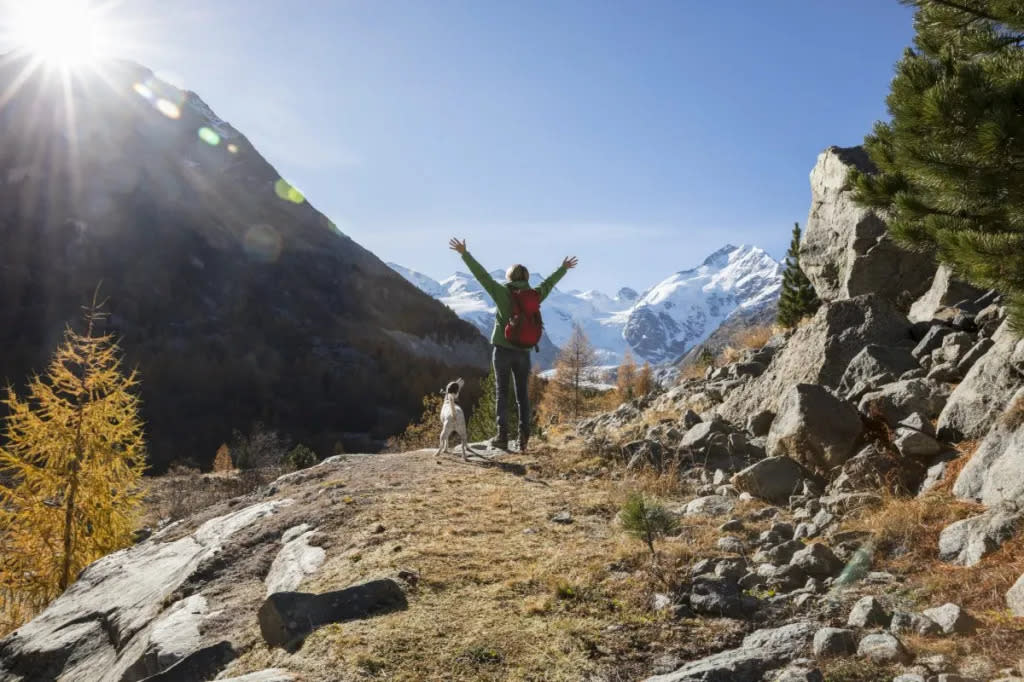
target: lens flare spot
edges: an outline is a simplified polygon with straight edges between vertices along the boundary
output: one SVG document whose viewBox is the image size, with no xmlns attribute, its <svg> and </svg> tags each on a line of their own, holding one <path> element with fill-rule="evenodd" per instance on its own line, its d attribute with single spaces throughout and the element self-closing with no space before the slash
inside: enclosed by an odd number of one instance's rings
<svg viewBox="0 0 1024 682">
<path fill-rule="evenodd" d="M 181 111 L 179 106 L 173 102 L 163 98 L 159 98 L 155 104 L 155 108 L 161 113 L 171 119 L 179 119 L 181 115 Z"/>
<path fill-rule="evenodd" d="M 262 262 L 273 262 L 277 260 L 282 248 L 282 240 L 278 232 L 272 226 L 265 224 L 258 224 L 250 228 L 246 233 L 243 240 L 243 248 L 247 255 L 254 260 Z"/>
<path fill-rule="evenodd" d="M 232 154 L 234 154 L 238 153 L 238 148 L 235 144 L 231 143 L 227 145 L 227 151 Z"/>
<path fill-rule="evenodd" d="M 275 184 L 275 192 L 279 198 L 293 203 L 300 204 L 305 201 L 303 194 L 293 186 L 282 178 L 277 180 Z"/>
<path fill-rule="evenodd" d="M 207 127 L 201 127 L 198 131 L 198 137 L 204 142 L 212 146 L 216 146 L 220 144 L 221 139 L 219 134 L 213 130 Z"/>
<path fill-rule="evenodd" d="M 142 83 L 135 83 L 133 86 L 133 90 L 139 95 L 145 99 L 150 100 L 153 98 L 154 94 L 151 88 L 146 85 Z"/>
</svg>

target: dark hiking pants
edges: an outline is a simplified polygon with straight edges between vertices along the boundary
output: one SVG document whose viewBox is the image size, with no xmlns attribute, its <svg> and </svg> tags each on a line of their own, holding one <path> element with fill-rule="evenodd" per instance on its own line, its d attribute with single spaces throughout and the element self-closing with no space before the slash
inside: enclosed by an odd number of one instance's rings
<svg viewBox="0 0 1024 682">
<path fill-rule="evenodd" d="M 528 384 L 531 366 L 530 351 L 513 349 L 495 345 L 493 353 L 493 366 L 495 375 L 496 395 L 496 419 L 499 440 L 508 440 L 509 431 L 507 422 L 509 385 L 510 377 L 513 382 L 518 409 L 519 442 L 528 440 L 530 429 L 530 409 L 528 391 Z"/>
</svg>

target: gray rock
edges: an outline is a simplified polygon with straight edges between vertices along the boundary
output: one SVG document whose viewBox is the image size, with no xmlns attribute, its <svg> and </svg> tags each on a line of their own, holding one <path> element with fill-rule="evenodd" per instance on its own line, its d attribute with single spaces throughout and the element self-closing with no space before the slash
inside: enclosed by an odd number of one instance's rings
<svg viewBox="0 0 1024 682">
<path fill-rule="evenodd" d="M 682 424 L 687 431 L 698 424 L 702 422 L 701 417 L 691 409 L 687 409 L 682 418 Z"/>
<path fill-rule="evenodd" d="M 322 625 L 363 618 L 406 608 L 407 602 L 404 592 L 396 581 L 389 579 L 380 579 L 332 592 L 321 594 L 311 594 L 295 592 L 281 592 L 270 595 L 260 608 L 257 615 L 261 633 L 265 642 L 271 646 L 288 647 L 300 642 L 307 635 Z"/>
<path fill-rule="evenodd" d="M 975 343 L 975 338 L 972 334 L 961 331 L 957 331 L 943 337 L 942 342 L 939 348 L 932 351 L 931 355 L 934 365 L 947 363 L 956 366 L 963 357 Z"/>
<path fill-rule="evenodd" d="M 854 605 L 848 617 L 847 623 L 850 628 L 888 627 L 891 618 L 879 601 L 874 596 L 865 596 L 858 600 Z"/>
<path fill-rule="evenodd" d="M 840 392 L 846 394 L 850 392 L 858 382 L 865 382 L 870 385 L 872 389 L 881 384 L 871 381 L 872 378 L 884 375 L 899 376 L 905 372 L 919 368 L 917 359 L 911 354 L 910 349 L 905 346 L 870 344 L 854 356 L 847 367 L 840 382 Z"/>
<path fill-rule="evenodd" d="M 915 633 L 925 636 L 938 634 L 942 631 L 938 624 L 933 621 L 928 617 L 918 614 L 901 611 L 895 611 L 890 622 L 889 630 L 894 634 Z"/>
<path fill-rule="evenodd" d="M 898 427 L 895 432 L 894 445 L 903 457 L 911 457 L 919 459 L 928 459 L 942 451 L 943 447 L 935 438 L 923 432 L 903 427 Z"/>
<path fill-rule="evenodd" d="M 926 378 L 935 382 L 949 384 L 955 384 L 962 380 L 962 373 L 958 370 L 956 365 L 951 362 L 935 365 L 926 373 Z"/>
<path fill-rule="evenodd" d="M 781 593 L 784 593 L 799 589 L 805 585 L 807 580 L 807 575 L 798 566 L 788 565 L 775 567 L 766 578 L 766 585 L 777 590 Z"/>
<path fill-rule="evenodd" d="M 720 525 L 718 529 L 723 532 L 732 533 L 741 531 L 744 529 L 744 525 L 741 520 L 733 518 Z"/>
<path fill-rule="evenodd" d="M 942 531 L 939 538 L 939 559 L 963 566 L 974 566 L 984 557 L 997 549 L 1014 535 L 1024 519 L 1024 511 L 1011 502 L 1000 502 L 979 515 L 953 523 Z"/>
<path fill-rule="evenodd" d="M 927 609 L 922 614 L 937 624 L 943 634 L 965 634 L 973 631 L 976 625 L 976 620 L 957 605 L 952 603 L 947 603 L 941 606 Z"/>
<path fill-rule="evenodd" d="M 873 444 L 865 447 L 855 456 L 843 464 L 838 474 L 829 485 L 826 492 L 830 498 L 843 494 L 884 489 L 901 492 L 917 490 L 925 474 L 925 466 L 914 459 L 897 455 L 880 449 Z"/>
<path fill-rule="evenodd" d="M 768 549 L 766 553 L 769 561 L 774 564 L 780 565 L 789 563 L 796 552 L 802 550 L 805 546 L 803 542 L 796 540 L 787 540 Z"/>
<path fill-rule="evenodd" d="M 1010 399 L 1024 384 L 1024 343 L 1004 322 L 993 336 L 993 346 L 977 360 L 950 396 L 938 419 L 938 435 L 941 440 L 948 442 L 982 438 L 988 431 Z"/>
<path fill-rule="evenodd" d="M 875 171 L 861 147 L 846 148 L 830 147 L 820 154 L 811 175 L 812 204 L 800 246 L 800 264 L 821 299 L 827 301 L 850 298 L 864 293 L 875 293 L 894 303 L 905 291 L 916 297 L 927 291 L 932 282 L 936 267 L 929 256 L 906 252 L 891 240 L 885 223 L 876 213 L 855 203 L 846 179 L 849 168 L 857 168 L 865 172 Z"/>
<path fill-rule="evenodd" d="M 888 633 L 880 633 L 878 634 L 869 634 L 862 638 L 858 646 L 857 655 L 876 663 L 908 663 L 911 657 L 898 638 Z"/>
<path fill-rule="evenodd" d="M 864 296 L 823 305 L 811 320 L 796 330 L 763 375 L 734 390 L 716 410 L 721 416 L 736 424 L 745 424 L 748 416 L 762 409 L 777 411 L 783 396 L 797 383 L 817 384 L 831 388 L 838 388 L 840 381 L 852 358 L 868 344 L 896 345 L 909 338 L 909 323 L 892 305 L 875 296 Z"/>
<path fill-rule="evenodd" d="M 994 344 L 993 340 L 989 338 L 980 338 L 977 343 L 968 350 L 959 361 L 956 366 L 957 371 L 963 376 L 968 372 L 981 357 L 991 349 Z"/>
<path fill-rule="evenodd" d="M 780 504 L 787 502 L 790 496 L 799 490 L 801 482 L 808 474 L 804 467 L 790 457 L 780 456 L 763 459 L 735 474 L 731 480 L 732 485 L 742 492 L 746 492 L 761 499 Z"/>
<path fill-rule="evenodd" d="M 933 437 L 936 435 L 935 429 L 928 417 L 919 412 L 914 412 L 900 420 L 897 425 L 898 428 L 908 429 L 920 432 Z"/>
<path fill-rule="evenodd" d="M 840 628 L 824 627 L 816 632 L 813 639 L 813 652 L 815 657 L 824 658 L 843 656 L 855 653 L 857 649 L 857 643 L 853 630 Z"/>
<path fill-rule="evenodd" d="M 772 682 L 824 682 L 824 678 L 820 670 L 801 664 L 793 664 L 780 671 L 771 678 Z"/>
<path fill-rule="evenodd" d="M 775 413 L 770 410 L 760 410 L 748 418 L 746 425 L 747 431 L 756 437 L 762 437 L 767 436 L 770 430 L 771 424 L 775 417 Z"/>
<path fill-rule="evenodd" d="M 927 370 L 922 367 L 918 367 L 901 374 L 898 379 L 902 381 L 911 379 L 924 378 L 927 376 Z M 858 401 L 863 394 L 857 397 Z"/>
<path fill-rule="evenodd" d="M 714 569 L 714 574 L 731 581 L 738 581 L 747 571 L 747 566 L 746 561 L 742 558 L 725 558 L 718 561 Z"/>
<path fill-rule="evenodd" d="M 194 532 L 169 542 L 164 530 L 137 544 L 104 557 L 87 567 L 72 586 L 32 620 L 0 641 L 0 679 L 118 680 L 124 676 L 137 678 L 162 672 L 149 666 L 163 654 L 165 663 L 174 657 L 185 655 L 179 663 L 195 655 L 193 662 L 211 661 L 231 653 L 219 645 L 218 632 L 202 633 L 198 642 L 193 638 L 196 613 L 191 612 L 197 603 L 174 601 L 171 596 L 205 564 L 213 559 L 232 536 L 293 503 L 289 499 L 261 502 L 206 521 Z M 175 622 L 188 622 L 188 632 L 171 647 L 152 638 L 156 624 L 164 623 L 163 632 L 173 632 Z M 185 651 L 195 645 L 201 649 Z"/>
<path fill-rule="evenodd" d="M 172 665 L 155 674 L 144 678 L 145 682 L 191 682 L 210 679 L 218 674 L 224 667 L 239 655 L 229 641 L 221 641 L 214 644 L 200 647 Z M 141 679 L 137 675 L 145 674 L 137 670 L 130 669 L 122 679 L 127 680 Z"/>
<path fill-rule="evenodd" d="M 322 548 L 309 544 L 316 531 L 310 530 L 306 523 L 288 530 L 282 537 L 282 547 L 275 558 L 264 580 L 267 595 L 277 592 L 290 591 L 297 589 L 303 580 L 317 571 L 325 559 L 326 553 Z"/>
<path fill-rule="evenodd" d="M 877 391 L 866 394 L 861 399 L 858 408 L 861 413 L 869 416 L 877 414 L 893 427 L 913 413 L 918 412 L 929 418 L 937 417 L 950 395 L 949 387 L 928 379 L 911 379 L 890 384 Z"/>
<path fill-rule="evenodd" d="M 919 673 L 902 673 L 892 678 L 892 682 L 929 682 L 928 678 L 924 675 Z"/>
<path fill-rule="evenodd" d="M 735 509 L 736 503 L 735 499 L 729 497 L 717 495 L 707 495 L 693 500 L 686 505 L 683 513 L 687 516 L 695 516 L 699 515 L 708 516 L 723 516 L 729 514 Z"/>
<path fill-rule="evenodd" d="M 797 526 L 794 532 L 794 539 L 810 539 L 816 537 L 820 534 L 819 528 L 812 522 L 800 522 Z"/>
<path fill-rule="evenodd" d="M 792 524 L 784 521 L 776 521 L 771 524 L 769 531 L 785 540 L 791 540 L 794 536 L 794 528 Z"/>
<path fill-rule="evenodd" d="M 726 536 L 721 538 L 717 541 L 716 546 L 719 550 L 727 553 L 744 554 L 746 549 L 744 542 L 741 538 L 734 536 Z"/>
<path fill-rule="evenodd" d="M 829 547 L 821 543 L 813 543 L 808 545 L 803 549 L 796 552 L 791 559 L 791 565 L 797 566 L 810 576 L 824 579 L 836 575 L 843 569 L 844 563 L 838 559 Z"/>
<path fill-rule="evenodd" d="M 697 613 L 722 617 L 739 617 L 744 613 L 742 597 L 735 581 L 712 574 L 704 574 L 694 578 L 691 587 L 691 591 L 689 599 L 691 608 Z"/>
<path fill-rule="evenodd" d="M 796 658 L 807 649 L 817 627 L 812 623 L 802 622 L 771 629 L 759 630 L 747 636 L 740 647 L 723 651 L 687 664 L 674 672 L 647 678 L 647 682 L 760 682 L 768 671 L 776 669 Z"/>
<path fill-rule="evenodd" d="M 571 524 L 573 521 L 573 517 L 571 513 L 567 510 L 563 510 L 553 515 L 550 519 L 552 522 L 565 525 L 566 524 Z"/>
<path fill-rule="evenodd" d="M 862 433 L 862 424 L 859 416 L 852 405 L 839 399 L 823 387 L 812 384 L 798 384 L 787 393 L 779 407 L 778 413 L 769 432 L 766 449 L 769 456 L 789 456 L 813 471 L 826 474 L 834 467 L 839 466 L 853 455 L 855 446 Z"/>
<path fill-rule="evenodd" d="M 1022 574 L 1008 591 L 1006 595 L 1007 606 L 1013 615 L 1020 617 L 1024 617 L 1024 574 Z"/>
<path fill-rule="evenodd" d="M 975 287 L 954 276 L 947 265 L 939 265 L 929 289 L 916 301 L 912 304 L 908 317 L 913 322 L 930 321 L 941 308 L 952 305 L 964 299 L 975 299 L 984 293 Z"/>
<path fill-rule="evenodd" d="M 955 330 L 944 324 L 934 324 L 914 348 L 911 352 L 919 361 L 926 357 L 931 357 L 933 351 L 941 347 L 944 338 L 949 335 L 954 333 Z"/>
<path fill-rule="evenodd" d="M 954 494 L 961 498 L 977 500 L 987 505 L 994 505 L 1004 501 L 1016 502 L 1024 506 L 1024 457 L 1020 456 L 1024 448 L 1024 387 L 1010 398 L 1004 416 L 995 423 L 961 471 L 953 487 Z"/>
</svg>

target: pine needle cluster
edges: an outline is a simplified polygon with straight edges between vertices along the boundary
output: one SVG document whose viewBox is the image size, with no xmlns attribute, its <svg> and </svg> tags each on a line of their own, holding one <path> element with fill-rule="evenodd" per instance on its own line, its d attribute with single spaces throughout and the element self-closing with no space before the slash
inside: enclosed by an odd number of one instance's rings
<svg viewBox="0 0 1024 682">
<path fill-rule="evenodd" d="M 632 493 L 619 512 L 619 519 L 625 531 L 646 544 L 652 556 L 655 556 L 654 542 L 659 539 L 678 532 L 679 526 L 677 518 L 663 506 L 639 493 Z"/>
<path fill-rule="evenodd" d="M 138 374 L 122 372 L 119 347 L 111 335 L 97 332 L 102 316 L 95 302 L 86 312 L 86 331 L 80 334 L 68 327 L 45 374 L 31 379 L 25 400 L 9 387 L 4 402 L 8 413 L 0 455 L 0 495 L 0 618 L 10 621 L 37 611 L 67 588 L 79 572 L 94 560 L 130 544 L 137 512 L 142 500 L 141 479 L 145 465 L 143 428 L 137 395 Z"/>
<path fill-rule="evenodd" d="M 798 223 L 794 223 L 790 246 L 787 252 L 777 315 L 777 321 L 781 326 L 789 328 L 794 327 L 804 318 L 814 314 L 820 306 L 820 301 L 810 281 L 800 267 L 799 254 L 801 231 Z"/>
<path fill-rule="evenodd" d="M 904 245 L 933 254 L 962 278 L 982 288 L 996 288 L 1008 296 L 1011 321 L 1019 331 L 1024 320 L 1024 117 L 1020 116 L 1024 93 L 1024 13 L 1018 0 L 903 0 L 915 8 L 915 48 L 907 50 L 897 65 L 887 102 L 891 121 L 877 123 L 864 143 L 878 173 L 852 172 L 849 179 L 861 204 L 878 209 L 886 216 L 892 235 Z"/>
</svg>

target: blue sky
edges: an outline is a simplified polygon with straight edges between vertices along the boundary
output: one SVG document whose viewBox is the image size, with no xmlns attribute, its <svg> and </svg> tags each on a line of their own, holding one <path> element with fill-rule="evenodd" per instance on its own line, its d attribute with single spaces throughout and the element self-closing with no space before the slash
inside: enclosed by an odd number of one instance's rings
<svg viewBox="0 0 1024 682">
<path fill-rule="evenodd" d="M 793 221 L 805 222 L 810 202 L 808 175 L 818 153 L 828 145 L 857 145 L 875 120 L 885 116 L 884 99 L 896 60 L 912 38 L 912 13 L 895 0 L 664 1 L 304 0 L 283 3 L 254 0 L 130 0 L 111 9 L 127 55 L 197 91 L 217 113 L 247 135 L 274 165 L 345 232 L 381 257 L 439 277 L 461 266 L 445 244 L 451 234 L 467 238 L 472 251 L 490 268 L 521 260 L 535 270 L 552 270 L 565 254 L 579 255 L 581 265 L 564 287 L 615 289 L 624 284 L 642 289 L 675 271 L 689 267 L 726 242 L 758 244 L 782 258 Z"/>
</svg>

